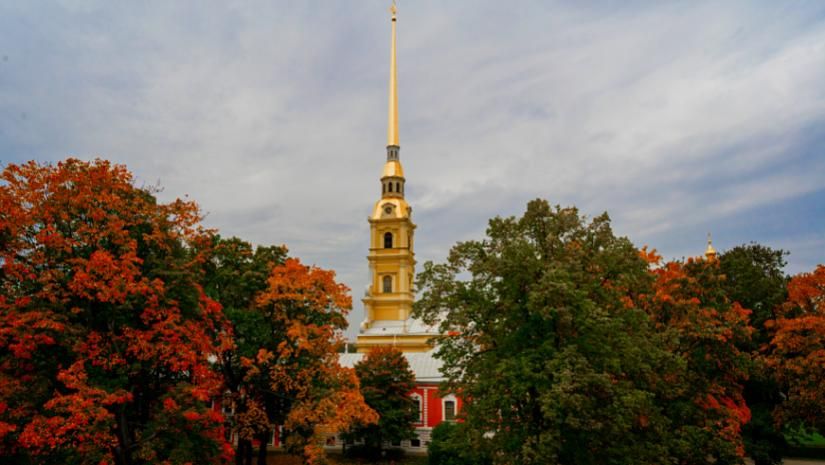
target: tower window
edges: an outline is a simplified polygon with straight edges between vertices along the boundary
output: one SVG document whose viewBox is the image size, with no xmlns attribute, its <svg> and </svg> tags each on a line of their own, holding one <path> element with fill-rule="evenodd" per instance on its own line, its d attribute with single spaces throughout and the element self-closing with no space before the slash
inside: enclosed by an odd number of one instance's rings
<svg viewBox="0 0 825 465">
<path fill-rule="evenodd" d="M 382 193 L 386 193 L 386 184 L 382 184 Z"/>
<path fill-rule="evenodd" d="M 393 247 L 393 240 L 392 233 L 388 232 L 384 234 L 384 248 L 389 249 Z"/>
<path fill-rule="evenodd" d="M 400 183 L 396 183 L 396 190 L 399 194 L 401 192 L 400 187 Z"/>
<path fill-rule="evenodd" d="M 389 186 L 388 192 L 392 193 L 393 191 L 393 184 L 388 182 Z"/>
<path fill-rule="evenodd" d="M 391 293 L 392 291 L 392 277 L 388 275 L 383 277 L 382 282 L 383 280 L 383 292 L 386 293 Z"/>
</svg>

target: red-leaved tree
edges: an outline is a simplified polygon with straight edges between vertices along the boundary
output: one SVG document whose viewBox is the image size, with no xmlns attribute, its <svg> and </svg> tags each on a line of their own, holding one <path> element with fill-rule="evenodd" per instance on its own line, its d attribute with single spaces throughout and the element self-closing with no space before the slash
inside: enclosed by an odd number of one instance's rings
<svg viewBox="0 0 825 465">
<path fill-rule="evenodd" d="M 750 411 L 743 398 L 743 384 L 749 373 L 750 355 L 738 349 L 750 339 L 752 328 L 749 323 L 750 311 L 729 300 L 722 285 L 724 278 L 715 260 L 689 259 L 685 262 L 669 262 L 652 269 L 655 278 L 653 294 L 641 299 L 657 328 L 665 337 L 667 347 L 682 360 L 683 364 L 677 372 L 663 374 L 663 380 L 671 385 L 665 390 L 666 399 L 665 406 L 675 420 L 672 431 L 684 448 L 679 455 L 689 463 L 695 460 L 703 463 L 711 455 L 719 463 L 737 463 L 745 455 L 741 427 L 750 420 Z M 659 264 L 660 257 L 643 250 L 643 254 L 652 264 Z"/>
<path fill-rule="evenodd" d="M 785 399 L 776 410 L 775 416 L 779 423 L 800 426 L 825 434 L 825 266 L 819 265 L 813 272 L 800 274 L 792 278 L 788 285 L 788 301 L 778 309 L 778 319 L 767 322 L 766 326 L 775 332 L 767 348 L 768 352 L 766 359 L 768 365 L 773 371 L 785 395 Z"/>
<path fill-rule="evenodd" d="M 161 204 L 148 190 L 135 187 L 130 173 L 124 167 L 100 160 L 89 162 L 71 159 L 53 165 L 27 164 L 7 166 L 2 173 L 0 187 L 0 456 L 11 462 L 50 464 L 76 463 L 85 464 L 217 463 L 231 456 L 231 448 L 223 440 L 221 415 L 209 409 L 210 398 L 220 389 L 220 379 L 210 367 L 209 357 L 231 343 L 220 306 L 205 296 L 199 284 L 200 255 L 196 253 L 206 240 L 196 204 L 180 200 Z"/>
</svg>

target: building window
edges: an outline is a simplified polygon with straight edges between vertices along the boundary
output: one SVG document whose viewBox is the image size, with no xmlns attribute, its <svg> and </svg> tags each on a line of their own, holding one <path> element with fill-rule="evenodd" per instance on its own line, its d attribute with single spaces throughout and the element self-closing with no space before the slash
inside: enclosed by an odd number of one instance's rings
<svg viewBox="0 0 825 465">
<path fill-rule="evenodd" d="M 450 395 L 443 399 L 443 417 L 444 421 L 454 421 L 456 417 L 457 409 L 457 405 L 455 397 L 456 396 Z"/>
<path fill-rule="evenodd" d="M 421 446 L 421 442 L 419 438 L 415 438 L 410 441 L 410 443 L 411 447 L 416 448 L 422 447 Z"/>
<path fill-rule="evenodd" d="M 392 291 L 392 277 L 388 275 L 383 277 L 383 292 L 386 293 L 391 293 Z"/>
<path fill-rule="evenodd" d="M 382 193 L 386 193 L 386 184 L 382 184 Z"/>
<path fill-rule="evenodd" d="M 393 184 L 391 183 L 389 183 L 389 187 L 388 192 L 392 193 L 393 191 Z"/>
<path fill-rule="evenodd" d="M 393 247 L 393 238 L 392 233 L 388 232 L 384 234 L 384 248 L 388 249 Z"/>
<path fill-rule="evenodd" d="M 391 442 L 391 445 L 394 447 L 400 447 L 401 445 L 401 441 L 397 440 L 395 440 Z"/>
<path fill-rule="evenodd" d="M 422 398 L 417 394 L 412 394 L 411 397 L 414 403 L 413 408 L 416 413 L 417 423 L 423 423 L 423 419 Z"/>
</svg>

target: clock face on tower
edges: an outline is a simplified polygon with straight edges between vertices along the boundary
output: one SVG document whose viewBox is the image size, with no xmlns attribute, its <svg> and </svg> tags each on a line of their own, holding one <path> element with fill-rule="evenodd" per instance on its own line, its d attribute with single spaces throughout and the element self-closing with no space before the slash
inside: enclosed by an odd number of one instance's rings
<svg viewBox="0 0 825 465">
<path fill-rule="evenodd" d="M 383 208 L 383 212 L 385 216 L 390 215 L 393 213 L 394 207 L 392 204 L 385 204 Z"/>
</svg>

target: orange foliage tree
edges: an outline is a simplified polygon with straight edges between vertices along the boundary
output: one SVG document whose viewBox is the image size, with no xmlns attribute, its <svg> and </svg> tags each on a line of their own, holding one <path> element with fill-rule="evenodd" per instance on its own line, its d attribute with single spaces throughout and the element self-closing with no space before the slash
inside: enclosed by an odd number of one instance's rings
<svg viewBox="0 0 825 465">
<path fill-rule="evenodd" d="M 664 374 L 664 380 L 673 384 L 668 390 L 670 398 L 664 405 L 678 421 L 674 433 L 682 437 L 685 449 L 680 455 L 703 463 L 712 449 L 717 463 L 737 463 L 745 455 L 741 427 L 750 420 L 750 411 L 743 398 L 743 383 L 747 379 L 750 367 L 750 355 L 738 349 L 749 341 L 753 329 L 749 323 L 750 311 L 729 300 L 722 284 L 724 279 L 716 260 L 689 259 L 685 262 L 669 262 L 652 269 L 655 279 L 653 293 L 641 299 L 658 330 L 664 335 L 667 347 L 683 360 L 682 368 L 678 373 Z M 660 257 L 643 249 L 643 254 L 652 265 L 659 265 Z"/>
<path fill-rule="evenodd" d="M 768 327 L 775 332 L 767 348 L 766 362 L 774 373 L 785 395 L 785 399 L 776 410 L 775 416 L 779 423 L 800 426 L 825 434 L 825 266 L 819 265 L 813 272 L 800 274 L 792 278 L 788 285 L 788 301 L 778 309 L 778 318 L 767 323 Z"/>
<path fill-rule="evenodd" d="M 89 162 L 70 159 L 55 165 L 9 165 L 2 171 L 0 187 L 0 454 L 6 463 L 81 464 L 219 463 L 232 453 L 222 436 L 222 417 L 208 408 L 210 398 L 219 390 L 220 382 L 207 359 L 230 343 L 219 304 L 206 297 L 198 283 L 200 256 L 195 252 L 208 235 L 198 226 L 200 217 L 195 203 L 179 200 L 167 204 L 159 203 L 148 190 L 135 187 L 130 173 L 123 167 L 100 160 Z"/>
<path fill-rule="evenodd" d="M 254 358 L 243 358 L 249 395 L 255 397 L 267 415 L 251 414 L 239 422 L 251 432 L 268 429 L 275 425 L 283 425 L 285 445 L 289 451 L 303 454 L 306 463 L 323 463 L 325 459 L 323 447 L 328 436 L 347 430 L 355 423 L 369 423 L 377 421 L 377 416 L 364 402 L 354 370 L 339 366 L 338 354 L 343 344 L 342 330 L 347 326 L 346 316 L 352 304 L 347 287 L 335 281 L 334 272 L 301 264 L 299 260 L 291 258 L 272 269 L 266 288 L 256 299 L 256 308 L 263 313 L 271 337 L 270 343 L 260 349 Z"/>
</svg>

